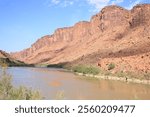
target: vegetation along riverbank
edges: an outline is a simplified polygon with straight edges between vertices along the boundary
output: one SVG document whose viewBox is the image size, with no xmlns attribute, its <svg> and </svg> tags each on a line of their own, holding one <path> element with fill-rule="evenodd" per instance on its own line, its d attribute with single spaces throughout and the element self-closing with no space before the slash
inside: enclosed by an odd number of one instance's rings
<svg viewBox="0 0 150 117">
<path fill-rule="evenodd" d="M 52 65 L 48 65 L 48 67 L 61 68 L 63 68 L 73 72 L 78 75 L 83 76 L 94 78 L 96 78 L 100 80 L 101 79 L 109 80 L 113 80 L 127 82 L 137 83 L 142 84 L 146 84 L 150 85 L 150 73 L 144 73 L 146 74 L 142 73 L 144 74 L 141 73 L 127 72 L 120 71 L 115 73 L 112 73 L 111 70 L 115 68 L 115 65 L 111 64 L 108 66 L 108 70 L 103 70 L 96 66 L 88 65 L 80 65 L 70 66 L 66 64 L 54 64 Z"/>
</svg>

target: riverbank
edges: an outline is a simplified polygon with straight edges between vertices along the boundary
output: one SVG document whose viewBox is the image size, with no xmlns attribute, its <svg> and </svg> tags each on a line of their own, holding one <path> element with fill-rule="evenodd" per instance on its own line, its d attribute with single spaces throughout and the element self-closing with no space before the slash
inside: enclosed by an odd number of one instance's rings
<svg viewBox="0 0 150 117">
<path fill-rule="evenodd" d="M 142 80 L 133 78 L 131 79 L 132 78 L 122 77 L 111 76 L 105 75 L 100 75 L 86 74 L 75 72 L 74 72 L 76 75 L 88 77 L 95 78 L 101 80 L 112 80 L 126 82 L 130 83 L 134 83 L 143 84 L 150 85 L 150 80 Z"/>
<path fill-rule="evenodd" d="M 82 76 L 94 78 L 101 80 L 101 79 L 106 80 L 113 80 L 125 82 L 132 83 L 143 84 L 150 85 L 150 79 L 146 80 L 148 79 L 144 79 L 140 78 L 140 76 L 128 74 L 126 73 L 118 72 L 118 75 L 117 73 L 115 74 L 111 74 L 111 72 L 106 71 L 102 71 L 98 68 L 93 66 L 80 65 L 78 66 L 79 65 L 75 66 L 66 66 L 66 64 L 60 64 L 56 65 L 50 65 L 47 67 L 54 67 L 59 68 L 57 67 L 65 69 L 74 73 L 77 75 Z M 148 74 L 146 78 L 150 76 Z M 99 72 L 98 70 L 99 69 Z M 104 73 L 101 73 L 102 72 Z M 139 78 L 136 78 L 137 77 Z"/>
</svg>

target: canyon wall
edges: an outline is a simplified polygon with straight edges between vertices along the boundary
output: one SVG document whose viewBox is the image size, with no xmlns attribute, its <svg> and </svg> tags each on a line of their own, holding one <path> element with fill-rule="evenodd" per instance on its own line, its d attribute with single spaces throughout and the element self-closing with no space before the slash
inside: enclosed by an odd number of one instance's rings
<svg viewBox="0 0 150 117">
<path fill-rule="evenodd" d="M 11 53 L 12 56 L 16 58 L 27 63 L 38 64 L 54 64 L 66 62 L 71 62 L 75 64 L 101 64 L 100 66 L 104 66 L 108 64 L 113 60 L 115 63 L 115 59 L 121 62 L 115 64 L 120 64 L 124 61 L 123 57 L 128 57 L 128 61 L 133 58 L 131 64 L 137 59 L 142 56 L 146 56 L 146 59 L 139 59 L 145 61 L 146 61 L 147 65 L 140 68 L 144 68 L 144 70 L 149 70 L 150 66 L 150 25 L 150 4 L 141 4 L 137 5 L 130 10 L 127 10 L 121 7 L 112 5 L 113 6 L 108 6 L 102 9 L 100 12 L 93 16 L 89 22 L 85 21 L 79 22 L 71 27 L 60 28 L 55 31 L 54 34 L 45 36 L 41 38 L 36 42 L 29 48 L 19 52 Z M 146 65 L 139 62 L 134 62 L 142 65 Z M 130 65 L 132 70 L 132 68 L 137 65 Z"/>
</svg>

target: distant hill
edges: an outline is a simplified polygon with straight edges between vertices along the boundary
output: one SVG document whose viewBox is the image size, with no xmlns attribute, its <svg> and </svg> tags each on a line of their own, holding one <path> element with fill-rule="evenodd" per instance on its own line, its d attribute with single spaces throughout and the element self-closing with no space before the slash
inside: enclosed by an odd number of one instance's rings
<svg viewBox="0 0 150 117">
<path fill-rule="evenodd" d="M 56 64 L 61 63 L 80 64 L 88 64 L 97 65 L 105 70 L 109 64 L 113 62 L 116 65 L 115 70 L 128 71 L 135 71 L 150 72 L 150 4 L 139 4 L 134 7 L 130 10 L 127 10 L 121 7 L 113 5 L 112 6 L 108 6 L 104 8 L 97 14 L 93 16 L 89 22 L 85 21 L 79 22 L 71 27 L 60 28 L 56 30 L 54 34 L 45 36 L 39 39 L 29 48 L 19 52 L 11 53 L 11 55 L 19 60 L 26 62 L 24 63 Z"/>
<path fill-rule="evenodd" d="M 25 63 L 20 61 L 13 58 L 7 53 L 1 50 L 0 51 L 0 66 L 6 65 L 9 66 L 24 66 L 28 65 L 26 64 Z"/>
</svg>

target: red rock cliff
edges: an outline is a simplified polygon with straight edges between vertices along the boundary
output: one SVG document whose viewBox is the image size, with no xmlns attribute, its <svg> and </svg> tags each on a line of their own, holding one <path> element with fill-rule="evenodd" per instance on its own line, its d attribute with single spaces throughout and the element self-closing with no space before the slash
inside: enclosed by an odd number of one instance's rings
<svg viewBox="0 0 150 117">
<path fill-rule="evenodd" d="M 81 62 L 86 63 L 98 63 L 100 59 L 105 58 L 105 59 L 110 58 L 117 58 L 124 57 L 137 56 L 146 53 L 150 52 L 150 13 L 150 4 L 142 4 L 136 6 L 130 11 L 125 9 L 118 6 L 109 6 L 102 9 L 99 13 L 95 15 L 91 18 L 90 22 L 80 22 L 71 27 L 57 29 L 53 35 L 44 36 L 31 46 L 31 47 L 20 52 L 13 53 L 12 55 L 18 59 L 27 63 L 44 63 L 53 64 L 55 63 L 76 61 L 77 64 Z M 148 64 L 149 63 L 147 67 L 150 67 L 150 59 L 146 59 Z M 137 57 L 130 57 L 134 59 Z"/>
</svg>

